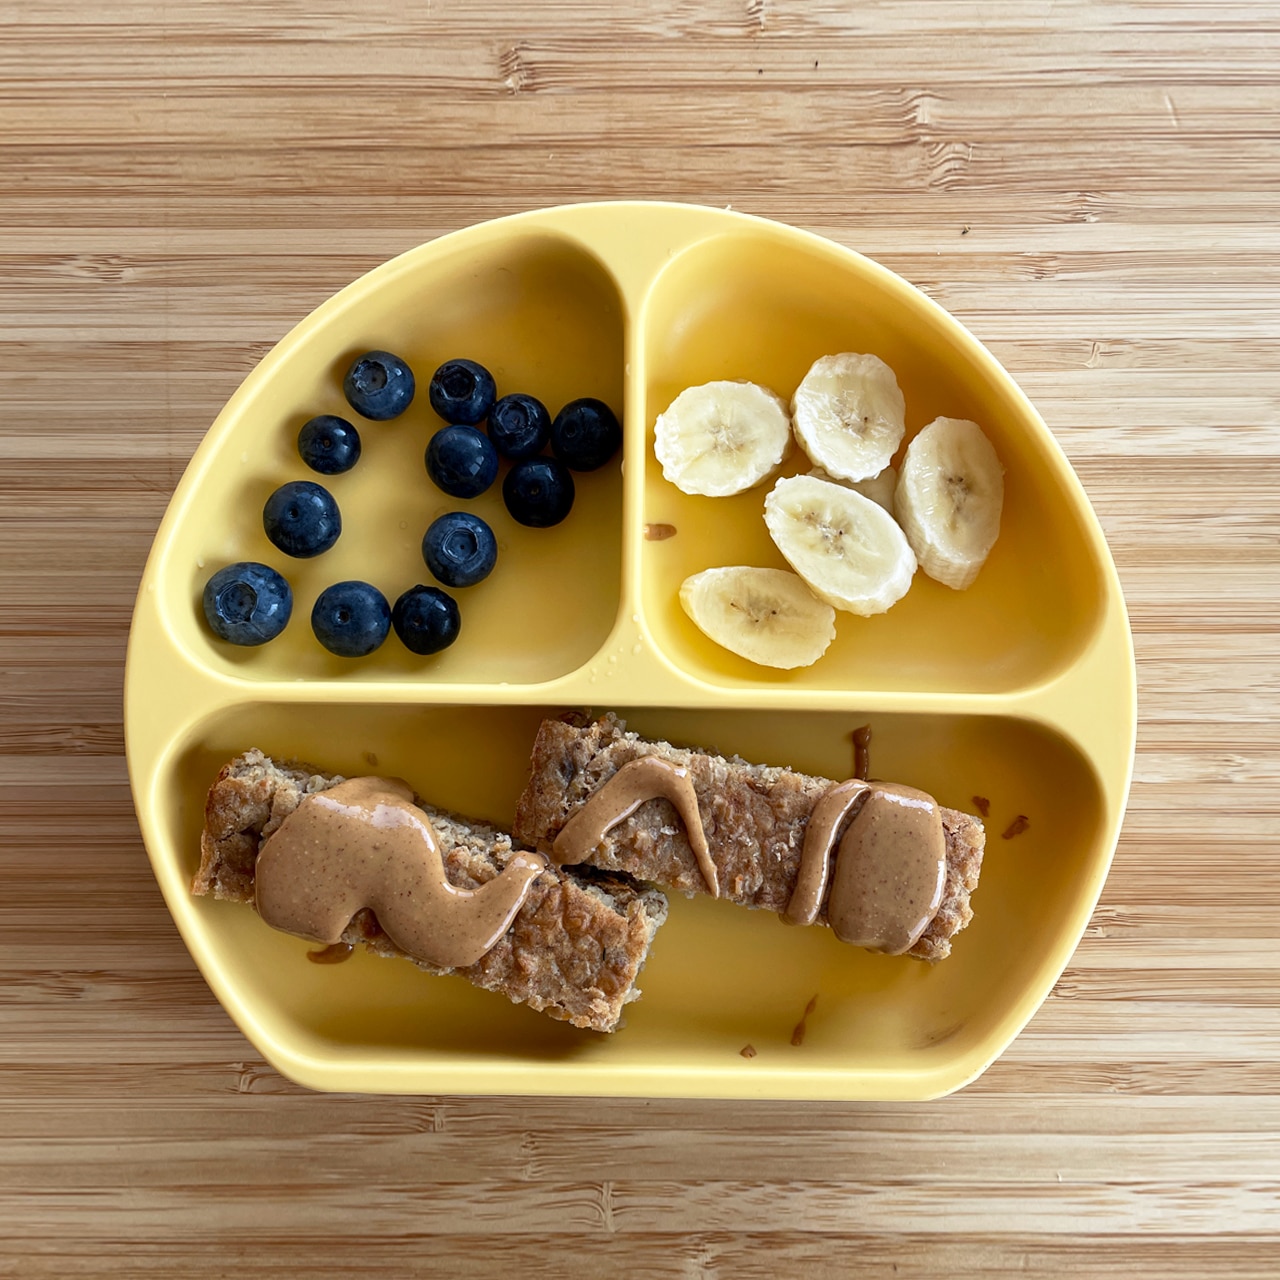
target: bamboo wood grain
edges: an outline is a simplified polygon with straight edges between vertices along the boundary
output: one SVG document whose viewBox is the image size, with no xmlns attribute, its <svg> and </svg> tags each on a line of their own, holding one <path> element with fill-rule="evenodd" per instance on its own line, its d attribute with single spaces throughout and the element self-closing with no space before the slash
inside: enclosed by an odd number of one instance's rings
<svg viewBox="0 0 1280 1280">
<path fill-rule="evenodd" d="M 630 4 L 285 0 L 199 5 L 0 2 L 0 1044 L 0 1274 L 26 1277 L 400 1274 L 705 1277 L 1275 1276 L 1280 1249 L 1280 324 L 1274 181 L 1280 168 L 1280 5 L 1199 0 L 839 4 L 832 0 L 638 0 Z M 1138 655 L 1141 720 L 1132 800 L 1113 872 L 1086 936 L 1051 998 L 1003 1059 L 964 1093 L 930 1106 L 367 1098 L 308 1095 L 258 1061 L 198 977 L 167 916 L 139 842 L 123 759 L 121 679 L 132 597 L 165 502 L 205 429 L 246 372 L 297 319 L 356 275 L 420 241 L 491 216 L 565 201 L 619 197 L 688 199 L 778 218 L 835 238 L 899 271 L 960 316 L 1020 380 L 1071 458 L 1108 534 L 1128 597 Z"/>
</svg>

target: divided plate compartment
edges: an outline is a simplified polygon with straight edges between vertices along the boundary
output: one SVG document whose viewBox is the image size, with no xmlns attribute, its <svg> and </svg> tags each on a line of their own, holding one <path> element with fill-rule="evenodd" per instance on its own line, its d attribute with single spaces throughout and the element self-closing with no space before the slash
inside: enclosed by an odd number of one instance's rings
<svg viewBox="0 0 1280 1280">
<path fill-rule="evenodd" d="M 851 251 L 782 225 L 700 207 L 633 203 L 575 206 L 521 215 L 451 234 L 385 264 L 324 303 L 266 356 L 221 413 L 173 496 L 139 588 L 125 681 L 129 775 L 148 853 L 178 928 L 214 992 L 259 1051 L 287 1076 L 321 1090 L 923 1100 L 971 1081 L 1011 1042 L 1060 976 L 1093 910 L 1116 845 L 1132 768 L 1136 715 L 1132 644 L 1115 569 L 1087 499 L 1053 438 L 1006 372 L 954 319 L 898 277 Z M 251 746 L 331 772 L 402 775 L 432 804 L 509 826 L 541 718 L 581 708 L 616 712 L 641 734 L 839 779 L 852 773 L 852 730 L 872 724 L 872 773 L 931 791 L 943 804 L 974 813 L 976 795 L 989 800 L 987 851 L 972 922 L 940 964 L 875 955 L 727 903 L 675 894 L 621 1031 L 608 1036 L 577 1030 L 466 984 L 361 953 L 339 967 L 309 964 L 306 942 L 270 929 L 246 907 L 190 897 L 207 789 L 225 761 Z M 958 594 L 918 573 L 907 596 L 884 616 L 837 615 L 837 640 L 814 666 L 789 673 L 755 666 L 710 643 L 681 612 L 676 593 L 687 574 L 722 563 L 786 566 L 763 527 L 763 487 L 727 500 L 686 496 L 664 481 L 652 449 L 653 421 L 683 387 L 721 378 L 750 378 L 788 397 L 816 357 L 844 350 L 876 352 L 894 369 L 907 401 L 907 440 L 939 413 L 979 421 L 1007 469 L 1002 534 L 975 585 Z M 553 530 L 521 529 L 503 509 L 499 485 L 469 504 L 441 495 L 426 477 L 422 451 L 436 428 L 425 385 L 436 365 L 462 355 L 486 363 L 503 393 L 526 390 L 555 410 L 571 398 L 596 395 L 622 412 L 623 462 L 580 476 L 571 516 Z M 347 577 L 370 580 L 390 598 L 429 578 L 418 548 L 432 518 L 459 505 L 490 520 L 499 541 L 498 567 L 486 582 L 456 593 L 464 623 L 456 645 L 431 659 L 408 654 L 393 636 L 369 659 L 329 656 L 310 635 L 309 610 L 323 587 Z M 346 414 L 340 381 L 353 356 L 374 347 L 403 354 L 419 379 L 415 404 L 393 423 L 358 423 L 365 451 L 352 473 L 322 479 L 343 511 L 343 538 L 316 560 L 290 561 L 267 543 L 259 518 L 266 495 L 286 480 L 312 477 L 295 453 L 298 427 L 314 413 Z M 201 589 L 217 567 L 244 558 L 272 563 L 295 587 L 294 619 L 279 639 L 240 650 L 214 640 L 200 614 Z M 1030 824 L 1016 839 L 1001 836 L 1020 813 Z M 791 1034 L 814 995 L 802 1045 Z M 644 537 L 655 523 L 676 529 L 661 541 Z M 807 468 L 797 449 L 786 469 Z"/>
</svg>

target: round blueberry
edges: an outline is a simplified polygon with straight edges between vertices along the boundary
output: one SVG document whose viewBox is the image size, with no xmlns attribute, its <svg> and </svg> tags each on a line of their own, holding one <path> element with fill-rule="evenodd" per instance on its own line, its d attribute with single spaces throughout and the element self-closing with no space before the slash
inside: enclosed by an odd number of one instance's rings
<svg viewBox="0 0 1280 1280">
<path fill-rule="evenodd" d="M 496 387 L 492 375 L 481 365 L 471 360 L 457 359 L 442 364 L 433 375 L 429 387 L 429 396 L 432 407 L 438 415 L 450 424 L 475 425 L 483 421 L 495 403 Z"/>
<path fill-rule="evenodd" d="M 348 421 L 334 415 L 320 415 L 309 420 L 302 428 L 298 437 L 298 451 L 304 463 L 314 471 L 327 475 L 344 473 L 354 467 L 360 456 L 361 444 L 357 429 Z"/>
<path fill-rule="evenodd" d="M 516 463 L 508 473 L 503 486 L 503 497 L 509 512 L 516 521 L 525 526 L 543 528 L 558 524 L 569 514 L 575 495 L 573 479 L 567 468 L 555 459 L 540 457 Z"/>
<path fill-rule="evenodd" d="M 487 490 L 496 478 L 498 471 L 498 456 L 493 444 L 486 435 L 470 426 L 449 426 L 438 431 L 430 440 L 425 456 L 427 472 L 438 487 L 451 496 L 467 499 L 473 498 Z"/>
<path fill-rule="evenodd" d="M 341 519 L 338 507 L 331 494 L 324 487 L 309 481 L 294 481 L 281 486 L 268 498 L 263 511 L 264 529 L 269 540 L 281 551 L 296 558 L 311 558 L 324 552 L 334 545 L 341 533 Z"/>
<path fill-rule="evenodd" d="M 446 586 L 458 588 L 474 585 L 488 576 L 496 565 L 497 543 L 490 526 L 482 519 L 466 512 L 450 512 L 438 518 L 432 523 L 423 539 L 422 550 L 424 561 L 434 577 Z"/>
<path fill-rule="evenodd" d="M 621 446 L 622 434 L 617 418 L 607 404 L 594 398 L 582 398 L 569 402 L 557 415 L 552 425 L 550 435 L 552 451 L 558 459 L 573 470 L 590 471 L 598 469 L 610 460 Z"/>
<path fill-rule="evenodd" d="M 341 657 L 363 657 L 375 651 L 385 641 L 390 625 L 390 610 L 387 600 L 378 589 L 363 581 L 351 580 L 337 583 L 324 590 L 313 607 L 311 618 L 312 629 L 318 641 L 331 652 Z"/>
<path fill-rule="evenodd" d="M 516 393 L 501 397 L 489 412 L 487 431 L 499 454 L 513 461 L 519 461 L 538 455 L 546 445 L 550 436 L 551 421 L 548 411 L 540 401 L 529 395 Z"/>
<path fill-rule="evenodd" d="M 353 362 L 345 377 L 343 387 L 347 400 L 355 410 L 365 418 L 381 421 L 395 418 L 406 410 L 414 398 L 415 380 L 412 371 L 404 360 L 389 352 L 376 350 L 365 353 Z"/>
<path fill-rule="evenodd" d="M 440 588 L 417 585 L 399 596 L 392 612 L 392 623 L 400 640 L 411 652 L 421 655 L 430 655 L 445 649 L 456 640 L 460 630 L 460 615 L 456 602 Z"/>
<path fill-rule="evenodd" d="M 293 600 L 290 585 L 276 570 L 257 562 L 237 562 L 216 572 L 209 580 L 203 592 L 203 610 L 209 626 L 220 639 L 242 646 L 257 646 L 273 639 L 283 631 L 291 616 Z"/>
</svg>

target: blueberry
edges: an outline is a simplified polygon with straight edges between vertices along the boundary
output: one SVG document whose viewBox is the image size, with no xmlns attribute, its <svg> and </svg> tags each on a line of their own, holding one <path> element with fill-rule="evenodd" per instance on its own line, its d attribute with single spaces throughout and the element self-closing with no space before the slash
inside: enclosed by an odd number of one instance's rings
<svg viewBox="0 0 1280 1280">
<path fill-rule="evenodd" d="M 304 463 L 314 471 L 327 475 L 344 473 L 354 467 L 360 456 L 361 444 L 357 429 L 349 421 L 333 415 L 320 415 L 309 420 L 302 428 L 298 437 L 298 451 Z"/>
<path fill-rule="evenodd" d="M 496 391 L 494 379 L 487 369 L 472 360 L 459 359 L 446 362 L 437 369 L 429 384 L 429 396 L 432 407 L 438 415 L 450 424 L 475 425 L 482 422 L 494 404 Z"/>
<path fill-rule="evenodd" d="M 499 454 L 513 461 L 519 461 L 538 455 L 546 445 L 550 435 L 551 421 L 548 411 L 540 401 L 529 395 L 517 393 L 501 397 L 489 412 L 487 431 Z"/>
<path fill-rule="evenodd" d="M 390 610 L 387 600 L 378 589 L 363 581 L 351 580 L 337 583 L 324 590 L 313 607 L 311 618 L 312 629 L 317 639 L 330 652 L 343 657 L 363 657 L 375 651 L 385 641 L 390 625 Z"/>
<path fill-rule="evenodd" d="M 405 592 L 398 598 L 392 613 L 392 622 L 398 637 L 411 652 L 421 655 L 430 655 L 445 649 L 456 640 L 460 630 L 460 615 L 456 602 L 447 594 L 438 588 L 418 585 Z"/>
<path fill-rule="evenodd" d="M 612 458 L 622 444 L 621 428 L 612 410 L 602 401 L 590 397 L 572 401 L 563 407 L 552 424 L 550 435 L 552 451 L 558 459 L 573 470 L 590 471 L 598 469 Z"/>
<path fill-rule="evenodd" d="M 209 626 L 219 638 L 234 644 L 248 646 L 260 645 L 274 638 L 283 631 L 291 616 L 293 600 L 290 585 L 276 570 L 258 562 L 238 562 L 218 571 L 208 580 L 203 593 L 203 610 Z"/>
<path fill-rule="evenodd" d="M 558 524 L 569 514 L 575 495 L 573 479 L 567 468 L 555 459 L 540 457 L 516 463 L 507 475 L 503 487 L 503 497 L 509 512 L 516 521 L 523 525 L 541 528 Z"/>
<path fill-rule="evenodd" d="M 324 487 L 309 481 L 294 481 L 281 486 L 268 498 L 263 511 L 263 525 L 268 538 L 281 551 L 296 558 L 310 558 L 327 551 L 337 540 L 341 532 L 341 519 L 338 507 L 331 494 Z"/>
<path fill-rule="evenodd" d="M 476 497 L 490 487 L 498 474 L 498 456 L 493 444 L 486 435 L 470 426 L 449 426 L 438 431 L 430 440 L 425 457 L 428 474 L 438 487 L 451 496 L 467 499 Z"/>
<path fill-rule="evenodd" d="M 343 387 L 347 400 L 358 413 L 369 419 L 381 421 L 395 418 L 406 410 L 414 398 L 415 380 L 412 371 L 404 360 L 391 353 L 375 350 L 366 353 L 353 362 L 345 377 Z"/>
<path fill-rule="evenodd" d="M 432 523 L 423 539 L 422 552 L 426 564 L 434 577 L 446 586 L 458 588 L 474 585 L 488 576 L 496 565 L 497 543 L 490 526 L 482 519 L 466 512 L 449 512 Z"/>
</svg>

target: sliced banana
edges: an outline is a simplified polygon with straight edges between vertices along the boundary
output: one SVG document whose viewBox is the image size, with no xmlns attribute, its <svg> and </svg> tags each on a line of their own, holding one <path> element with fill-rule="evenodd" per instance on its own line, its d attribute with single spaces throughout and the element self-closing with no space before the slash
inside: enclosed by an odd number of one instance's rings
<svg viewBox="0 0 1280 1280">
<path fill-rule="evenodd" d="M 821 357 L 813 365 L 793 395 L 792 410 L 796 436 L 810 460 L 836 478 L 858 481 L 878 475 L 888 464 L 901 442 L 905 431 L 905 401 L 891 368 L 876 356 L 869 354 L 845 353 Z"/>
<path fill-rule="evenodd" d="M 743 566 L 711 568 L 686 578 L 678 596 L 687 615 L 711 640 L 756 664 L 785 669 L 809 666 L 824 654 L 835 634 L 834 610 L 815 596 L 798 576 L 785 570 Z"/>
<path fill-rule="evenodd" d="M 820 467 L 814 467 L 807 474 L 813 477 L 850 487 L 869 498 L 887 511 L 891 517 L 895 515 L 894 496 L 899 475 L 894 467 L 889 466 L 875 476 L 868 479 L 857 481 L 848 481 L 831 475 Z"/>
<path fill-rule="evenodd" d="M 999 534 L 1003 497 L 1003 468 L 993 446 L 973 421 L 939 417 L 913 439 L 906 450 L 895 495 L 897 515 L 925 574 L 956 590 L 967 588 L 977 576 Z"/>
<path fill-rule="evenodd" d="M 725 496 L 743 492 L 773 475 L 790 449 L 791 425 L 785 402 L 771 390 L 749 382 L 716 381 L 682 391 L 655 423 L 655 451 L 665 478 L 683 492 L 694 495 Z"/>
<path fill-rule="evenodd" d="M 813 592 L 835 608 L 866 616 L 884 612 L 908 591 L 916 568 L 916 559 L 901 529 L 882 507 L 851 488 L 810 476 L 797 476 L 779 480 L 765 499 L 765 522 L 776 546 Z"/>
</svg>

